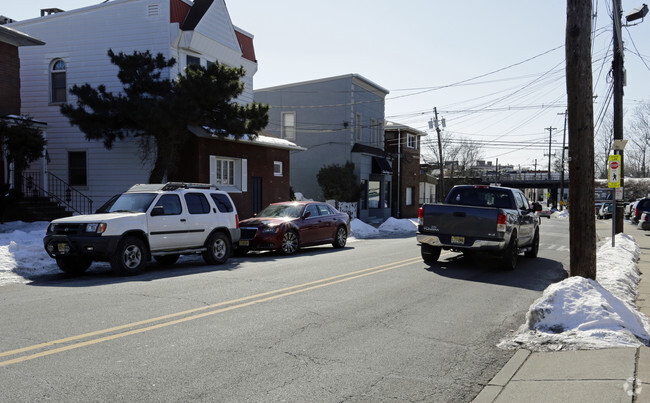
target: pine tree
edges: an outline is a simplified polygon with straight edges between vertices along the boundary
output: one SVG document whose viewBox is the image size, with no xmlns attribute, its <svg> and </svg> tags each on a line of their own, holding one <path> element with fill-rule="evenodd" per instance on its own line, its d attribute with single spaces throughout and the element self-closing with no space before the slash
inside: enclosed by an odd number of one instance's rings
<svg viewBox="0 0 650 403">
<path fill-rule="evenodd" d="M 119 68 L 118 77 L 123 87 L 123 92 L 116 94 L 107 91 L 104 84 L 94 88 L 88 84 L 74 85 L 69 92 L 77 97 L 76 105 L 68 104 L 61 105 L 61 113 L 70 119 L 71 124 L 78 126 L 88 140 L 103 141 L 105 148 L 110 150 L 115 141 L 136 138 L 144 159 L 154 161 L 149 179 L 149 183 L 160 183 L 164 177 L 175 178 L 179 165 L 180 151 L 190 135 L 188 125 L 207 126 L 222 135 L 234 135 L 237 139 L 245 134 L 254 136 L 268 124 L 268 106 L 255 103 L 240 105 L 233 101 L 245 90 L 241 78 L 246 74 L 243 68 L 232 68 L 216 63 L 206 67 L 190 66 L 176 79 L 163 78 L 163 72 L 177 64 L 173 58 L 168 60 L 160 53 L 154 57 L 149 51 L 142 52 L 136 51 L 129 56 L 121 52 L 116 54 L 109 48 L 108 55 L 112 63 Z"/>
</svg>

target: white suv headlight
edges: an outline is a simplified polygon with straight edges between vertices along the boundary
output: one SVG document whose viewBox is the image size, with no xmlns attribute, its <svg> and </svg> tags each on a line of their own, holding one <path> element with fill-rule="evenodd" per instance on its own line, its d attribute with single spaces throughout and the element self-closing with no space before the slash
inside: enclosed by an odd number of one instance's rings
<svg viewBox="0 0 650 403">
<path fill-rule="evenodd" d="M 101 233 L 103 233 L 106 229 L 106 223 L 90 223 L 86 225 L 86 232 Z"/>
</svg>

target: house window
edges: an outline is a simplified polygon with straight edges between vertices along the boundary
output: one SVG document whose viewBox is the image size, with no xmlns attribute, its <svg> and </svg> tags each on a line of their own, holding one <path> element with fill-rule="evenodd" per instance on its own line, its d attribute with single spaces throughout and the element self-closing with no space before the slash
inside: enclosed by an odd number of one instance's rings
<svg viewBox="0 0 650 403">
<path fill-rule="evenodd" d="M 283 176 L 283 163 L 280 161 L 274 161 L 274 176 Z"/>
<path fill-rule="evenodd" d="M 56 59 L 51 63 L 50 74 L 50 103 L 60 103 L 66 101 L 66 65 L 64 61 L 60 59 Z"/>
<path fill-rule="evenodd" d="M 68 181 L 71 186 L 87 186 L 87 167 L 86 162 L 87 160 L 85 151 L 68 151 Z"/>
<path fill-rule="evenodd" d="M 378 145 L 378 130 L 377 123 L 375 119 L 371 119 L 371 124 L 370 128 L 371 132 L 371 145 Z"/>
<path fill-rule="evenodd" d="M 362 131 L 362 125 L 361 123 L 362 115 L 359 113 L 356 114 L 355 129 L 355 135 L 356 141 L 360 142 L 361 141 Z"/>
<path fill-rule="evenodd" d="M 195 66 L 199 66 L 200 68 L 200 58 L 198 57 L 187 55 L 186 58 L 186 66 L 194 65 Z"/>
<path fill-rule="evenodd" d="M 406 187 L 405 202 L 406 206 L 410 206 L 413 205 L 413 196 L 414 188 L 412 187 Z"/>
<path fill-rule="evenodd" d="M 377 181 L 368 181 L 368 208 L 372 209 L 373 208 L 379 208 L 380 204 L 381 188 L 381 182 Z"/>
<path fill-rule="evenodd" d="M 230 192 L 232 191 L 236 192 L 238 191 L 247 192 L 248 186 L 247 159 L 230 158 L 226 156 L 221 156 L 209 155 L 209 172 L 210 178 L 209 183 L 222 189 L 226 189 Z"/>
<path fill-rule="evenodd" d="M 368 181 L 364 179 L 365 180 L 361 180 L 361 191 L 360 200 L 361 204 L 360 209 L 364 210 L 368 208 Z"/>
<path fill-rule="evenodd" d="M 384 200 L 383 207 L 386 208 L 390 208 L 391 194 L 391 182 L 385 182 L 384 193 Z"/>
<path fill-rule="evenodd" d="M 215 185 L 234 185 L 234 160 L 222 159 L 216 159 L 216 180 Z"/>
<path fill-rule="evenodd" d="M 407 134 L 407 147 L 410 148 L 417 149 L 417 136 L 412 134 Z"/>
<path fill-rule="evenodd" d="M 378 137 L 378 141 L 377 145 L 380 146 L 382 146 L 384 142 L 384 137 L 383 122 L 378 122 L 377 127 Z"/>
<path fill-rule="evenodd" d="M 288 140 L 296 140 L 296 116 L 295 112 L 282 112 L 282 124 L 281 131 L 282 133 L 281 137 Z"/>
</svg>

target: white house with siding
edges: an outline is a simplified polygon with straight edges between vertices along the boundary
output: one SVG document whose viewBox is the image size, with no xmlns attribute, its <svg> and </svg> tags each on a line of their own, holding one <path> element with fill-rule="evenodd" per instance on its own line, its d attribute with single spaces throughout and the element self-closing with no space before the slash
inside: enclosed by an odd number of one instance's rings
<svg viewBox="0 0 650 403">
<path fill-rule="evenodd" d="M 247 72 L 244 78 L 245 90 L 237 102 L 246 103 L 253 101 L 253 77 L 257 70 L 252 35 L 234 26 L 231 21 L 224 0 L 114 0 L 88 7 L 43 16 L 9 24 L 13 28 L 32 36 L 46 39 L 46 46 L 20 48 L 22 113 L 47 124 L 48 158 L 47 171 L 66 182 L 93 200 L 93 208 L 97 208 L 111 196 L 125 190 L 133 184 L 147 182 L 152 161 L 143 161 L 137 141 L 117 141 L 109 152 L 100 141 L 87 141 L 83 133 L 59 113 L 61 103 L 76 103 L 74 97 L 67 91 L 75 84 L 105 85 L 108 91 L 119 92 L 122 88 L 117 76 L 118 68 L 110 63 L 107 50 L 129 54 L 135 51 L 149 51 L 153 54 L 161 53 L 167 58 L 176 58 L 177 66 L 163 73 L 175 78 L 188 64 L 197 63 L 204 65 L 215 61 L 233 67 L 243 66 Z M 34 171 L 40 171 L 40 167 L 32 167 Z"/>
</svg>

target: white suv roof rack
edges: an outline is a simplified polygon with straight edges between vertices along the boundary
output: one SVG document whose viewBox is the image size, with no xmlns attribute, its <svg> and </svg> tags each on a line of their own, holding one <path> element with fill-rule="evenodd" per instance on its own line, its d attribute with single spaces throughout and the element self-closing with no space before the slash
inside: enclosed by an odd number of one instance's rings
<svg viewBox="0 0 650 403">
<path fill-rule="evenodd" d="M 210 184 L 198 183 L 176 182 L 170 182 L 163 184 L 137 184 L 128 189 L 129 192 L 144 191 L 170 191 L 180 189 L 191 189 L 189 188 L 198 189 L 219 189 Z"/>
</svg>

